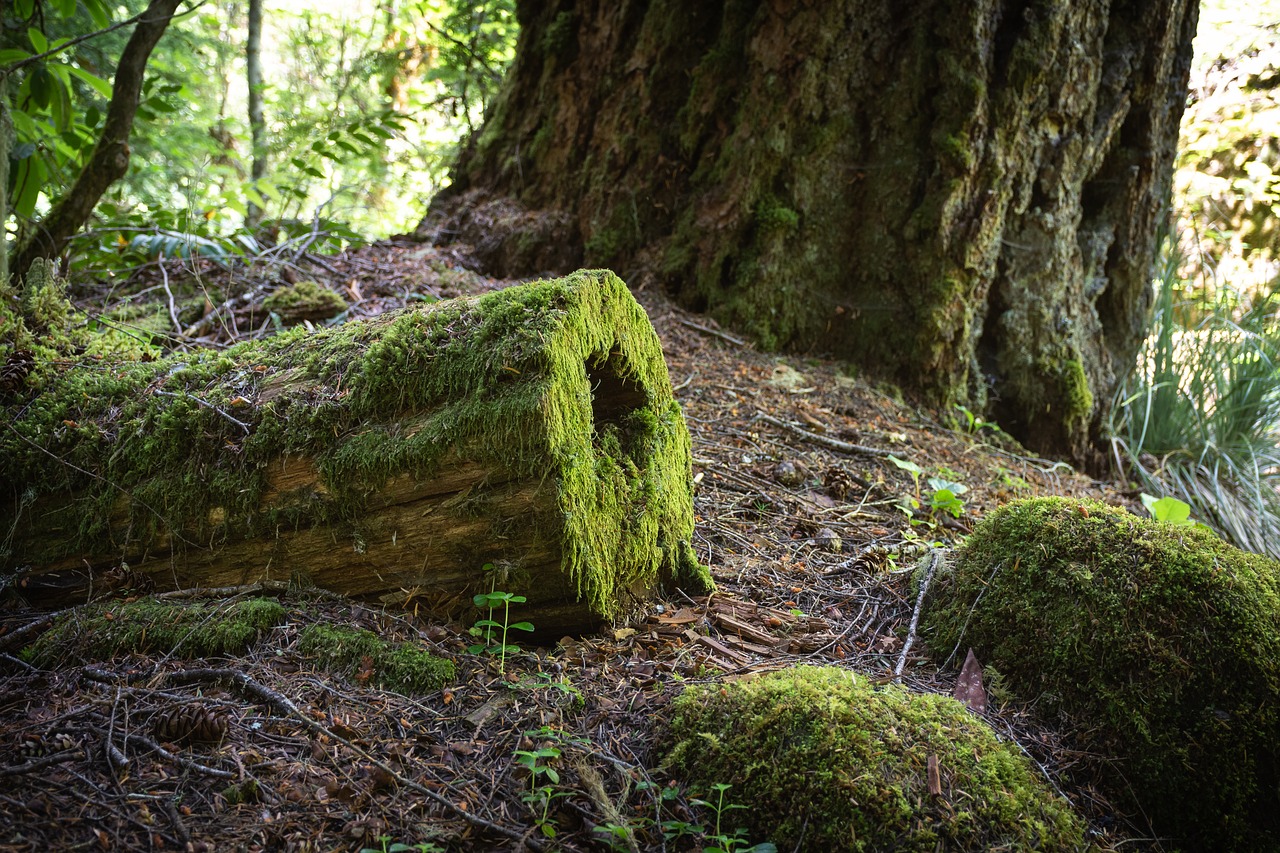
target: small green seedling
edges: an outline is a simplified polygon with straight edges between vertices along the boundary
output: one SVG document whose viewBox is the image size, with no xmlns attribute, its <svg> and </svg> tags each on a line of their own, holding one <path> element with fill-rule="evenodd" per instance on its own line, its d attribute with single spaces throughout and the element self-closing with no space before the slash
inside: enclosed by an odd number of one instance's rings
<svg viewBox="0 0 1280 853">
<path fill-rule="evenodd" d="M 957 518 L 963 513 L 964 503 L 959 496 L 967 492 L 969 488 L 962 484 L 956 483 L 937 477 L 929 477 L 928 484 L 933 490 L 930 500 L 930 509 L 935 512 L 940 511 L 946 512 Z"/>
<path fill-rule="evenodd" d="M 905 460 L 889 454 L 888 460 L 897 467 L 908 472 L 913 478 L 917 501 L 919 497 L 919 483 L 923 470 L 920 466 L 909 460 Z"/>
<path fill-rule="evenodd" d="M 725 783 L 716 783 L 712 787 L 717 796 L 717 802 L 713 804 L 707 801 L 696 799 L 690 800 L 692 804 L 708 808 L 715 813 L 715 825 L 714 832 L 706 837 L 711 845 L 704 847 L 702 853 L 778 853 L 775 844 L 766 842 L 749 846 L 745 838 L 746 832 L 745 828 L 738 828 L 731 834 L 722 830 L 722 821 L 725 814 L 733 810 L 745 809 L 746 806 L 735 804 L 725 804 L 725 793 L 732 785 Z"/>
<path fill-rule="evenodd" d="M 519 647 L 508 643 L 507 638 L 509 630 L 532 632 L 534 628 L 533 624 L 525 621 L 510 624 L 509 617 L 510 606 L 527 602 L 526 597 L 493 589 L 495 583 L 493 579 L 494 567 L 491 563 L 482 567 L 491 577 L 491 592 L 474 595 L 473 602 L 478 608 L 488 608 L 487 618 L 477 621 L 470 631 L 471 635 L 484 640 L 468 647 L 470 654 L 486 653 L 499 656 L 500 662 L 499 669 L 500 673 L 505 673 L 505 659 L 507 654 L 519 651 Z M 494 612 L 500 604 L 502 608 L 502 621 L 494 620 Z M 500 640 L 495 644 L 495 639 L 500 633 Z"/>
<path fill-rule="evenodd" d="M 1206 530 L 1211 530 L 1208 526 L 1191 518 L 1190 513 L 1191 508 L 1189 504 L 1179 499 L 1169 496 L 1158 498 L 1146 493 L 1141 493 L 1140 498 L 1144 506 L 1155 520 L 1164 523 L 1175 525 L 1190 525 Z"/>
<path fill-rule="evenodd" d="M 561 749 L 548 745 L 529 750 L 516 750 L 515 761 L 529 772 L 530 789 L 522 795 L 522 799 L 533 811 L 535 824 L 545 838 L 555 838 L 557 831 L 550 817 L 550 807 L 556 799 L 571 796 L 571 792 L 554 790 L 560 781 L 559 773 L 552 764 L 561 757 Z M 547 726 L 540 729 L 524 732 L 527 737 L 547 737 L 565 739 L 562 733 Z"/>
</svg>

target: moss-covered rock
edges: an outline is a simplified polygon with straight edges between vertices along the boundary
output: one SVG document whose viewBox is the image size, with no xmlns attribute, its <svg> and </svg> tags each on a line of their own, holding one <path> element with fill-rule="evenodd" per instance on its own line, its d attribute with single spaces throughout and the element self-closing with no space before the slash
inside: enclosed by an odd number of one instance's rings
<svg viewBox="0 0 1280 853">
<path fill-rule="evenodd" d="M 998 667 L 1014 694 L 1068 723 L 1081 747 L 1112 759 L 1101 766 L 1114 798 L 1142 810 L 1158 833 L 1185 850 L 1277 850 L 1280 841 L 1280 564 L 1263 557 L 1241 552 L 1204 531 L 1147 520 L 1097 502 L 1050 498 L 1015 502 L 991 514 L 973 534 L 952 571 L 933 579 L 922 621 L 925 637 L 940 658 L 972 646 L 981 660 Z"/>
<path fill-rule="evenodd" d="M 51 666 L 74 661 L 108 660 L 120 654 L 139 653 L 158 653 L 183 658 L 191 658 L 242 653 L 265 631 L 286 621 L 284 608 L 274 599 L 254 599 L 224 604 L 195 604 L 171 603 L 146 598 L 131 602 L 111 602 L 78 609 L 60 617 L 23 655 L 40 666 Z"/>
<path fill-rule="evenodd" d="M 346 675 L 368 672 L 368 682 L 376 686 L 407 693 L 422 693 L 434 691 L 455 678 L 456 672 L 453 662 L 433 655 L 411 642 L 389 643 L 370 631 L 323 624 L 313 624 L 303 628 L 299 634 L 298 649 L 301 654 L 312 658 L 323 668 Z"/>
<path fill-rule="evenodd" d="M 982 722 L 950 697 L 913 693 L 896 685 L 874 686 L 864 678 L 837 668 L 799 667 L 748 680 L 690 687 L 674 703 L 666 765 L 696 793 L 708 793 L 714 783 L 732 784 L 727 798 L 748 808 L 728 814 L 749 826 L 752 840 L 768 839 L 782 849 L 837 851 L 1034 850 L 1055 851 L 1088 849 L 1081 820 L 1037 775 L 1016 748 L 1000 742 Z M 937 757 L 942 794 L 929 794 L 927 778 L 930 757 Z"/>
</svg>

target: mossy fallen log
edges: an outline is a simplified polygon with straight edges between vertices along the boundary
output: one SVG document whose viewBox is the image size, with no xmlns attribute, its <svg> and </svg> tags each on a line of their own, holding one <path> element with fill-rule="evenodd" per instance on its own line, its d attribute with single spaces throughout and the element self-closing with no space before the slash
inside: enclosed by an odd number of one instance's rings
<svg viewBox="0 0 1280 853">
<path fill-rule="evenodd" d="M 10 409 L 0 438 L 0 572 L 12 592 L 37 606 L 82 601 L 121 584 L 160 589 L 221 586 L 282 579 L 385 602 L 410 602 L 457 616 L 491 586 L 528 597 L 520 616 L 546 632 L 583 630 L 624 614 L 660 583 L 704 591 L 710 579 L 693 555 L 689 440 L 655 332 L 624 284 L 608 271 L 585 271 L 560 279 L 447 302 L 320 331 L 297 330 L 220 352 L 186 353 L 159 362 L 87 363 L 64 373 Z"/>
</svg>

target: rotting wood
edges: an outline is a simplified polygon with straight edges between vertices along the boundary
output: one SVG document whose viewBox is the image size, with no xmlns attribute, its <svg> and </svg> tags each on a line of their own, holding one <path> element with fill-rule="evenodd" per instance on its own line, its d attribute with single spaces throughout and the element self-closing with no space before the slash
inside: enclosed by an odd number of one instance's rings
<svg viewBox="0 0 1280 853">
<path fill-rule="evenodd" d="M 32 396 L 0 435 L 1 516 L 14 519 L 11 538 L 0 551 L 0 573 L 26 602 L 51 607 L 125 589 L 166 590 L 287 582 L 383 602 L 458 603 L 494 588 L 527 596 L 517 617 L 550 634 L 586 630 L 629 612 L 660 584 L 705 593 L 711 581 L 689 546 L 693 523 L 689 439 L 652 326 L 623 283 L 607 271 L 586 271 L 561 279 L 443 303 L 312 334 L 296 333 L 218 353 L 189 353 L 162 362 L 101 366 L 69 372 Z"/>
</svg>

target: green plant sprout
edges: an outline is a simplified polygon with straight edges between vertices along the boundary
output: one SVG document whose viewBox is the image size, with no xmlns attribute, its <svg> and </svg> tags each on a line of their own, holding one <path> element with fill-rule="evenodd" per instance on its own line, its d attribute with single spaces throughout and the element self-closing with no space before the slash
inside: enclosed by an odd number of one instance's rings
<svg viewBox="0 0 1280 853">
<path fill-rule="evenodd" d="M 712 787 L 717 796 L 717 802 L 713 804 L 705 800 L 695 799 L 691 800 L 691 804 L 706 807 L 715 813 L 715 831 L 706 838 L 712 845 L 704 847 L 702 853 L 778 853 L 775 844 L 764 842 L 749 846 L 745 838 L 746 832 L 745 828 L 738 828 L 731 834 L 722 830 L 722 824 L 725 814 L 733 810 L 745 809 L 746 806 L 735 804 L 725 804 L 725 793 L 732 785 L 725 783 L 716 783 Z"/>
<path fill-rule="evenodd" d="M 914 484 L 915 494 L 918 507 L 920 477 L 923 473 L 923 469 L 915 463 L 909 460 L 901 459 L 893 455 L 888 455 L 888 460 L 898 468 L 906 471 L 912 476 Z"/>
<path fill-rule="evenodd" d="M 1188 525 L 1207 530 L 1212 529 L 1190 517 L 1191 508 L 1189 504 L 1179 499 L 1169 496 L 1158 498 L 1146 493 L 1141 493 L 1140 499 L 1152 518 L 1157 521 L 1174 525 Z"/>
<path fill-rule="evenodd" d="M 935 512 L 940 511 L 946 512 L 957 518 L 964 512 L 964 502 L 959 496 L 969 491 L 967 486 L 937 477 L 930 477 L 927 482 L 933 490 L 930 500 L 930 509 Z"/>
<path fill-rule="evenodd" d="M 431 842 L 422 842 L 412 845 L 399 842 L 392 843 L 390 835 L 380 835 L 377 840 L 381 843 L 379 847 L 362 847 L 359 853 L 444 853 L 444 849 Z"/>
<path fill-rule="evenodd" d="M 484 640 L 468 647 L 469 654 L 485 653 L 499 656 L 499 673 L 505 673 L 505 657 L 520 650 L 518 646 L 506 643 L 509 630 L 532 632 L 534 628 L 533 624 L 525 621 L 510 624 L 510 605 L 525 603 L 528 599 L 523 596 L 496 590 L 495 569 L 493 563 L 486 563 L 482 568 L 491 577 L 491 590 L 487 593 L 480 593 L 473 597 L 473 603 L 480 608 L 487 608 L 487 617 L 476 622 L 470 630 L 471 635 Z M 500 604 L 502 607 L 502 621 L 494 620 L 494 611 Z M 500 640 L 495 644 L 494 639 L 500 633 Z"/>
<path fill-rule="evenodd" d="M 558 747 L 548 745 L 529 750 L 515 750 L 515 762 L 525 768 L 529 774 L 530 788 L 522 796 L 522 800 L 533 810 L 535 817 L 534 821 L 540 832 L 548 839 L 556 837 L 556 829 L 549 815 L 551 804 L 557 799 L 570 796 L 570 792 L 554 790 L 560 781 L 559 773 L 552 765 L 562 754 Z M 547 738 L 562 739 L 561 732 L 547 727 L 536 730 L 526 731 L 525 736 L 533 738 Z"/>
<path fill-rule="evenodd" d="M 966 431 L 971 434 L 976 434 L 980 433 L 984 430 L 988 430 L 994 434 L 1000 434 L 1004 432 L 1000 426 L 994 422 L 986 420 L 979 416 L 963 405 L 957 404 L 955 407 L 965 419 Z"/>
</svg>

